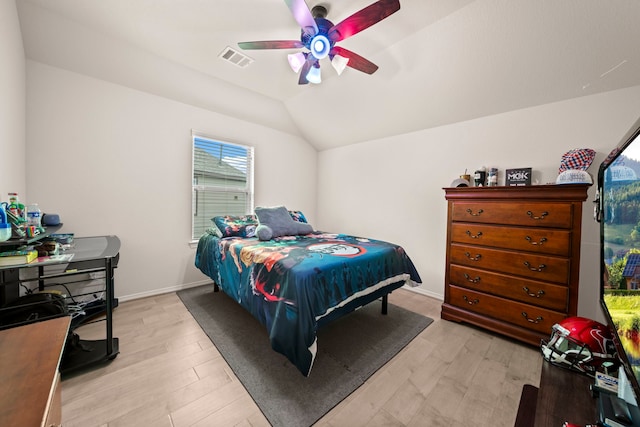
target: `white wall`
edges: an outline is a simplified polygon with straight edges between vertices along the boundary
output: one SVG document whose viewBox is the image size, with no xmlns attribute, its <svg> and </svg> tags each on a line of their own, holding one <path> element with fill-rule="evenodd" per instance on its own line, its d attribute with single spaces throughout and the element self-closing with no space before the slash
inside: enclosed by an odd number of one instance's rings
<svg viewBox="0 0 640 427">
<path fill-rule="evenodd" d="M 466 170 L 472 172 L 480 166 L 497 167 L 501 170 L 500 183 L 504 183 L 504 169 L 530 166 L 535 170 L 534 179 L 541 183 L 554 182 L 563 153 L 574 148 L 592 148 L 599 153 L 589 172 L 596 178 L 598 165 L 640 115 L 640 87 L 627 89 L 530 108 L 422 131 L 320 152 L 318 159 L 318 228 L 329 231 L 339 231 L 391 241 L 403 246 L 413 260 L 423 280 L 420 291 L 441 299 L 444 295 L 444 280 L 447 207 L 443 189 Z M 600 319 L 598 292 L 599 229 L 592 217 L 593 199 L 596 191 L 593 185 L 584 204 L 579 314 Z"/>
<path fill-rule="evenodd" d="M 0 65 L 0 119 L 0 200 L 7 201 L 7 192 L 18 192 L 21 197 L 26 197 L 25 168 L 25 95 L 26 86 L 24 51 L 15 1 L 0 1 Z"/>
<path fill-rule="evenodd" d="M 299 136 L 299 132 L 281 102 L 229 83 L 162 57 L 112 36 L 107 35 L 88 22 L 79 22 L 65 17 L 25 1 L 17 1 L 17 5 L 27 58 L 59 68 L 65 69 L 195 106 Z M 223 64 L 231 68 L 236 68 L 230 64 Z"/>
<path fill-rule="evenodd" d="M 152 294 L 206 281 L 206 277 L 194 267 L 194 248 L 189 246 L 191 219 L 191 129 L 228 141 L 249 144 L 255 146 L 255 204 L 266 206 L 284 204 L 289 208 L 303 210 L 313 224 L 316 206 L 316 151 L 303 140 L 290 134 L 119 85 L 28 60 L 27 65 L 27 185 L 30 202 L 37 202 L 44 212 L 60 214 L 64 227 L 61 232 L 72 232 L 79 236 L 116 234 L 122 241 L 120 263 L 116 275 L 116 295 L 123 298 Z"/>
<path fill-rule="evenodd" d="M 200 101 L 148 90 L 156 95 L 131 89 L 125 80 L 112 83 L 25 60 L 15 2 L 0 2 L 0 122 L 0 198 L 9 191 L 18 191 L 25 201 L 38 202 L 45 211 L 60 213 L 65 224 L 64 230 L 79 235 L 118 234 L 123 242 L 116 294 L 121 297 L 145 295 L 206 280 L 193 266 L 193 248 L 189 247 L 190 132 L 193 128 L 224 139 L 256 145 L 256 205 L 282 204 L 305 211 L 315 228 L 353 233 L 392 241 L 403 245 L 415 262 L 425 283 L 419 289 L 432 296 L 443 297 L 446 209 L 443 188 L 466 169 L 471 171 L 482 165 L 504 168 L 532 166 L 539 182 L 553 181 L 562 153 L 571 148 L 588 147 L 598 150 L 597 165 L 640 113 L 639 87 L 546 105 L 316 153 L 303 139 L 271 128 L 265 121 L 241 120 L 227 115 L 245 106 L 228 102 L 224 111 L 217 109 L 221 102 L 205 103 L 219 95 L 215 90 L 199 91 Z M 591 218 L 592 187 L 583 220 L 580 314 L 597 316 L 597 284 L 598 228 Z M 276 123 L 278 129 L 287 129 L 288 123 Z M 27 112 L 25 117 L 25 84 L 27 88 Z M 194 85 L 185 80 L 190 94 Z"/>
</svg>

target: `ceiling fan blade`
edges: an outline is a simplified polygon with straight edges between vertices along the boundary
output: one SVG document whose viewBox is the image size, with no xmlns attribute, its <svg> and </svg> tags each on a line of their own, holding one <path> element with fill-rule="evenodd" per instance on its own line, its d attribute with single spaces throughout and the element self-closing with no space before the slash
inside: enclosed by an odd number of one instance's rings
<svg viewBox="0 0 640 427">
<path fill-rule="evenodd" d="M 261 41 L 239 42 L 238 45 L 240 48 L 248 50 L 251 49 L 286 49 L 301 48 L 305 46 L 299 41 L 293 40 L 274 40 L 272 41 Z"/>
<path fill-rule="evenodd" d="M 328 38 L 333 42 L 341 41 L 360 32 L 391 15 L 400 9 L 400 4 L 399 0 L 379 0 L 352 15 L 329 29 L 328 34 Z"/>
<path fill-rule="evenodd" d="M 305 33 L 311 36 L 315 36 L 318 32 L 318 28 L 310 10 L 304 0 L 285 0 L 285 2 L 289 8 L 294 17 L 296 21 Z"/>
<path fill-rule="evenodd" d="M 303 84 L 308 84 L 309 82 L 307 78 L 308 73 L 311 68 L 318 61 L 312 55 L 308 55 L 306 60 L 300 71 L 300 74 L 298 84 L 302 85 Z"/>
<path fill-rule="evenodd" d="M 330 56 L 339 55 L 343 57 L 348 58 L 347 66 L 368 74 L 373 74 L 378 68 L 378 66 L 361 56 L 347 49 L 338 46 L 334 46 L 330 52 Z"/>
</svg>

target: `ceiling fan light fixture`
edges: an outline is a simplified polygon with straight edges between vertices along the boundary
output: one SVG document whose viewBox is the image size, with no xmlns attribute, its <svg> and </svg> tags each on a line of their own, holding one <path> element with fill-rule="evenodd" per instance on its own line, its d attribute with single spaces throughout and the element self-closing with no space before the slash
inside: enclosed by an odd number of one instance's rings
<svg viewBox="0 0 640 427">
<path fill-rule="evenodd" d="M 306 76 L 307 81 L 314 84 L 320 84 L 321 82 L 321 72 L 319 67 L 315 66 L 312 66 Z"/>
<path fill-rule="evenodd" d="M 311 41 L 309 47 L 313 56 L 317 59 L 322 59 L 326 57 L 329 53 L 331 46 L 330 42 L 328 38 L 322 34 L 317 34 Z"/>
<path fill-rule="evenodd" d="M 285 3 L 301 29 L 299 40 L 271 40 L 239 42 L 238 46 L 242 49 L 295 49 L 304 48 L 309 50 L 304 53 L 304 63 L 300 66 L 300 55 L 289 55 L 288 59 L 292 70 L 299 75 L 298 84 L 304 85 L 310 82 L 317 84 L 321 82 L 320 72 L 318 62 L 328 56 L 337 73 L 341 74 L 346 66 L 371 75 L 379 68 L 374 63 L 347 49 L 335 45 L 335 44 L 355 35 L 385 19 L 400 9 L 400 0 L 379 0 L 352 14 L 335 25 L 327 18 L 327 7 L 320 4 L 310 10 L 305 0 L 285 0 Z M 344 58 L 333 59 L 338 54 Z"/>
<path fill-rule="evenodd" d="M 301 52 L 296 53 L 288 55 L 288 61 L 291 68 L 296 74 L 298 73 L 304 64 L 306 59 L 305 55 Z"/>
<path fill-rule="evenodd" d="M 342 73 L 345 69 L 348 63 L 349 60 L 350 59 L 336 54 L 331 61 L 331 64 L 336 71 L 338 75 L 341 75 Z"/>
</svg>

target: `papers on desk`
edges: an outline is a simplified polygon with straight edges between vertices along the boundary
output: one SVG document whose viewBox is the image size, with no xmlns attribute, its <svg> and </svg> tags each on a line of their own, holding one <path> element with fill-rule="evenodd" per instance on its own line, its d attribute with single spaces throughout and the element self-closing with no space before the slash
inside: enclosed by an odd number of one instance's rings
<svg viewBox="0 0 640 427">
<path fill-rule="evenodd" d="M 64 254 L 47 256 L 39 257 L 30 264 L 31 265 L 43 264 L 60 263 L 66 263 L 70 262 L 74 255 L 73 253 L 69 254 Z"/>
<path fill-rule="evenodd" d="M 31 266 L 45 266 L 44 275 L 46 276 L 54 274 L 58 274 L 63 273 L 67 270 L 68 264 L 74 256 L 72 252 L 71 254 L 64 254 L 47 256 L 39 257 L 36 260 L 29 264 Z"/>
</svg>

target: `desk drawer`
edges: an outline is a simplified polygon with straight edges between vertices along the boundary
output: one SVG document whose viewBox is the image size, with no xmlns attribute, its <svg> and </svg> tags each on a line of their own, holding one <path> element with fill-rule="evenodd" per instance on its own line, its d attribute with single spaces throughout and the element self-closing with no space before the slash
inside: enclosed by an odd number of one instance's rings
<svg viewBox="0 0 640 427">
<path fill-rule="evenodd" d="M 572 205 L 567 204 L 522 201 L 522 203 L 485 201 L 479 202 L 457 202 L 452 202 L 451 213 L 452 220 L 458 222 L 473 222 L 497 224 L 516 225 L 530 227 L 571 228 L 572 220 Z"/>
<path fill-rule="evenodd" d="M 450 244 L 450 263 L 468 266 L 474 268 L 487 269 L 495 272 L 513 274 L 535 280 L 555 282 L 561 284 L 566 284 L 569 278 L 570 262 L 568 258 L 547 256 L 486 248 L 478 246 Z"/>
<path fill-rule="evenodd" d="M 450 265 L 449 283 L 455 285 L 498 296 L 562 312 L 567 312 L 568 290 L 567 286 L 551 284 L 483 270 L 456 265 Z"/>
<path fill-rule="evenodd" d="M 533 330 L 546 334 L 550 334 L 553 325 L 563 320 L 566 316 L 562 313 L 557 312 L 534 306 L 494 296 L 451 285 L 450 288 L 450 304 L 466 310 L 480 314 Z"/>
<path fill-rule="evenodd" d="M 569 256 L 571 231 L 564 230 L 535 228 L 508 227 L 473 223 L 452 223 L 451 228 L 451 241 L 460 243 L 495 247 L 564 256 Z"/>
</svg>

